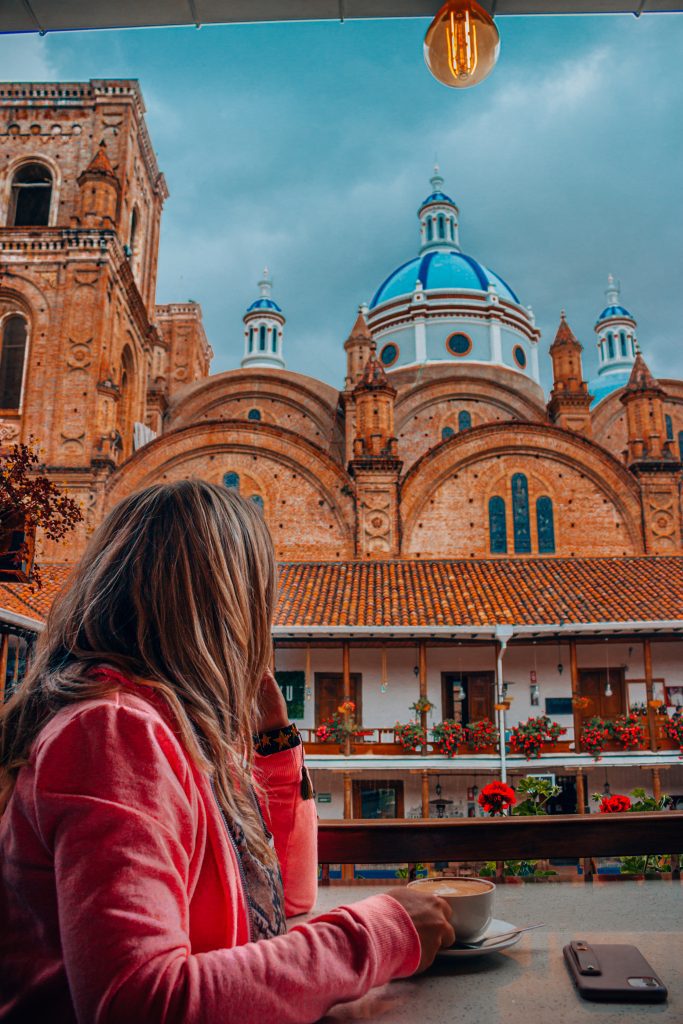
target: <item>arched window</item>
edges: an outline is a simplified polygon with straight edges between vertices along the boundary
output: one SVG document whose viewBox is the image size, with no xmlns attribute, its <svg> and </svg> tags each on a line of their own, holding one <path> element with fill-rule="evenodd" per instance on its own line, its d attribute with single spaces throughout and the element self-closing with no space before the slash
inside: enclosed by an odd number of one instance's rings
<svg viewBox="0 0 683 1024">
<path fill-rule="evenodd" d="M 135 246 L 138 224 L 138 215 L 137 208 L 134 208 L 131 215 L 129 243 L 132 254 L 135 250 Z"/>
<path fill-rule="evenodd" d="M 45 165 L 40 163 L 27 163 L 17 169 L 12 182 L 8 226 L 48 226 L 53 183 L 51 172 Z"/>
<path fill-rule="evenodd" d="M 615 352 L 614 337 L 612 332 L 608 332 L 607 336 L 608 348 L 608 355 L 611 360 L 615 357 Z"/>
<path fill-rule="evenodd" d="M 18 409 L 20 405 L 27 335 L 27 329 L 26 322 L 22 316 L 12 315 L 5 320 L 2 333 L 2 348 L 0 356 L 0 410 Z"/>
<path fill-rule="evenodd" d="M 604 340 L 601 340 L 600 345 L 600 357 L 601 361 L 604 361 L 605 357 L 605 347 Z"/>
<path fill-rule="evenodd" d="M 674 439 L 673 423 L 671 415 L 665 414 L 666 441 L 673 441 Z"/>
<path fill-rule="evenodd" d="M 272 332 L 272 340 L 271 342 L 272 352 L 275 353 L 277 352 L 277 338 L 278 336 L 277 331 L 277 327 L 273 327 Z"/>
<path fill-rule="evenodd" d="M 427 241 L 431 242 L 433 238 L 433 222 L 431 217 L 428 217 L 426 224 L 426 233 Z"/>
<path fill-rule="evenodd" d="M 636 354 L 635 339 L 631 337 L 631 345 L 632 355 L 635 356 Z"/>
<path fill-rule="evenodd" d="M 135 362 L 130 348 L 127 344 L 122 351 L 121 362 L 120 392 L 118 406 L 118 429 L 121 436 L 124 458 L 130 454 L 133 448 L 134 420 L 134 413 L 133 406 L 135 395 L 134 383 L 135 377 Z"/>
<path fill-rule="evenodd" d="M 261 413 L 259 409 L 255 408 L 251 408 L 248 412 L 247 416 L 248 420 L 253 421 L 261 421 Z"/>
<path fill-rule="evenodd" d="M 249 335 L 248 348 L 250 353 L 253 352 L 254 346 L 254 329 L 252 326 L 249 330 Z"/>
<path fill-rule="evenodd" d="M 489 523 L 490 551 L 494 554 L 502 554 L 507 553 L 506 512 L 504 499 L 498 495 L 490 498 L 488 503 Z"/>
<path fill-rule="evenodd" d="M 683 431 L 680 431 L 678 434 L 679 459 L 683 462 Z"/>
<path fill-rule="evenodd" d="M 226 488 L 239 490 L 240 482 L 239 475 L 233 471 L 226 472 L 223 477 L 223 483 Z"/>
<path fill-rule="evenodd" d="M 451 237 L 454 242 L 455 242 L 456 235 L 455 230 L 455 222 L 453 218 L 451 218 L 450 221 Z"/>
<path fill-rule="evenodd" d="M 263 324 L 259 328 L 259 351 L 265 351 L 266 347 L 266 328 Z"/>
<path fill-rule="evenodd" d="M 466 410 L 461 410 L 458 415 L 458 430 L 461 431 L 466 430 L 471 428 L 472 424 L 471 414 Z"/>
<path fill-rule="evenodd" d="M 262 497 L 257 494 L 253 494 L 250 499 L 253 503 L 259 507 L 262 512 L 264 508 L 264 502 Z"/>
<path fill-rule="evenodd" d="M 548 554 L 555 553 L 555 543 L 554 526 L 553 507 L 551 498 L 547 496 L 542 496 L 537 499 L 536 506 L 536 512 L 538 543 L 538 551 L 542 554 Z"/>
<path fill-rule="evenodd" d="M 624 331 L 620 331 L 619 337 L 620 345 L 620 350 L 621 356 L 626 357 L 627 355 L 626 335 Z"/>
<path fill-rule="evenodd" d="M 445 218 L 443 214 L 439 214 L 438 219 L 438 237 L 441 239 L 445 239 Z"/>
<path fill-rule="evenodd" d="M 442 440 L 446 440 L 454 436 L 455 436 L 455 432 L 453 428 L 449 426 L 446 426 L 442 428 L 441 434 Z"/>
<path fill-rule="evenodd" d="M 512 508 L 514 543 L 514 549 L 516 553 L 531 553 L 531 541 L 529 516 L 528 483 L 525 474 L 518 473 L 512 476 Z"/>
</svg>

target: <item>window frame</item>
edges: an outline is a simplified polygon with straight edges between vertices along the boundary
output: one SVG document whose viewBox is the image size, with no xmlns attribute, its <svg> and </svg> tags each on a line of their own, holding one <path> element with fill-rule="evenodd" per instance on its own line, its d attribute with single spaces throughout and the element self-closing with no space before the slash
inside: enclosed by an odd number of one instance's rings
<svg viewBox="0 0 683 1024">
<path fill-rule="evenodd" d="M 379 361 L 385 369 L 389 368 L 396 363 L 400 356 L 400 347 L 396 342 L 389 340 L 383 345 L 378 354 Z M 394 347 L 396 354 L 392 360 L 388 362 L 383 359 L 383 353 L 389 345 Z"/>
<path fill-rule="evenodd" d="M 457 330 L 450 333 L 445 340 L 445 344 L 446 350 L 450 356 L 458 359 L 465 358 L 473 351 L 473 342 L 471 336 L 462 330 Z M 463 352 L 455 352 L 450 348 L 449 344 L 454 337 L 462 337 L 466 339 L 468 343 L 468 348 Z"/>
<path fill-rule="evenodd" d="M 18 405 L 14 407 L 6 407 L 0 406 L 0 416 L 7 417 L 20 416 L 23 411 L 31 337 L 31 319 L 23 309 L 14 308 L 9 310 L 0 316 L 0 361 L 1 363 L 4 344 L 5 325 L 7 321 L 13 317 L 19 317 L 24 321 L 26 332 L 21 380 Z"/>
<path fill-rule="evenodd" d="M 55 166 L 42 155 L 36 156 L 24 155 L 7 169 L 7 198 L 4 222 L 5 227 L 21 231 L 55 226 L 58 206 L 59 172 Z M 15 225 L 18 192 L 14 182 L 21 169 L 32 165 L 37 165 L 45 168 L 51 179 L 51 189 L 46 224 L 26 225 Z"/>
</svg>

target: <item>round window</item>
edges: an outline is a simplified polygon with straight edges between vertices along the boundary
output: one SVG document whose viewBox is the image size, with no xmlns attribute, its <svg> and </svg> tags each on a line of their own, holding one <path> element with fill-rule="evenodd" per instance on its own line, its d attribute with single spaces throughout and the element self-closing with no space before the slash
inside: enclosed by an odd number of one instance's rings
<svg viewBox="0 0 683 1024">
<path fill-rule="evenodd" d="M 525 352 L 521 345 L 515 345 L 512 352 L 514 360 L 518 367 L 525 370 L 527 363 L 527 357 Z"/>
<path fill-rule="evenodd" d="M 251 408 L 248 412 L 247 416 L 248 420 L 255 421 L 261 421 L 261 415 L 260 411 L 256 408 Z"/>
<path fill-rule="evenodd" d="M 466 355 L 472 350 L 472 340 L 468 335 L 459 332 L 450 335 L 446 341 L 446 347 L 450 354 L 461 357 Z"/>
<path fill-rule="evenodd" d="M 393 365 L 399 357 L 399 349 L 397 345 L 393 343 L 387 343 L 381 350 L 379 356 L 380 360 L 385 367 Z"/>
</svg>

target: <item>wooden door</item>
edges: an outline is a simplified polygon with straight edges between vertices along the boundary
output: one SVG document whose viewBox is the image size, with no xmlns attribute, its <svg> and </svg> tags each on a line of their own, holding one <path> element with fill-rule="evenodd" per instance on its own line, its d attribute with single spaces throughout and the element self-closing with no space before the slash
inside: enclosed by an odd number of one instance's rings
<svg viewBox="0 0 683 1024">
<path fill-rule="evenodd" d="M 466 679 L 468 723 L 472 723 L 486 719 L 493 719 L 494 672 L 483 672 L 481 673 L 468 673 Z"/>
<path fill-rule="evenodd" d="M 315 719 L 316 727 L 335 713 L 344 699 L 343 673 L 315 673 Z M 362 724 L 362 673 L 350 673 L 350 697 L 357 707 L 354 717 L 357 724 Z"/>
<path fill-rule="evenodd" d="M 404 788 L 402 780 L 382 780 L 353 780 L 353 818 L 378 819 L 404 818 Z"/>
<path fill-rule="evenodd" d="M 608 719 L 613 719 L 625 712 L 625 693 L 624 670 L 620 668 L 609 668 L 609 680 L 612 693 L 611 697 L 605 695 L 608 678 L 608 671 L 605 667 L 596 669 L 579 669 L 579 694 L 591 698 L 591 704 L 580 712 L 582 720 L 597 716 Z"/>
</svg>

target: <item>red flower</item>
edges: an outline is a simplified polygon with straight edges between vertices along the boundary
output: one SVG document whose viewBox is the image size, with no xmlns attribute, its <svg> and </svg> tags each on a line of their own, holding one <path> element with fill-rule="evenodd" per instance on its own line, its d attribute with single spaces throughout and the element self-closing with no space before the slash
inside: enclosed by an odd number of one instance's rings
<svg viewBox="0 0 683 1024">
<path fill-rule="evenodd" d="M 496 781 L 484 786 L 479 795 L 478 802 L 485 812 L 493 816 L 497 814 L 502 814 L 504 809 L 516 803 L 516 797 L 514 791 L 511 787 L 500 781 Z"/>
<path fill-rule="evenodd" d="M 630 798 L 627 795 L 616 794 L 603 797 L 600 804 L 599 813 L 613 813 L 626 812 L 630 810 L 632 806 Z"/>
</svg>

